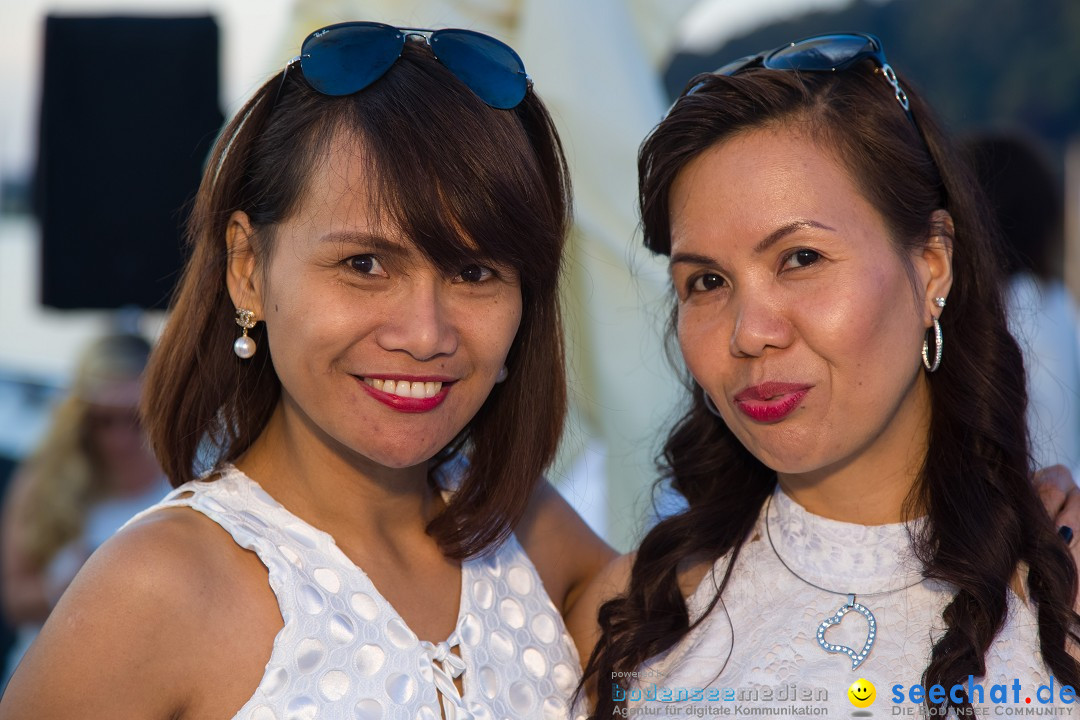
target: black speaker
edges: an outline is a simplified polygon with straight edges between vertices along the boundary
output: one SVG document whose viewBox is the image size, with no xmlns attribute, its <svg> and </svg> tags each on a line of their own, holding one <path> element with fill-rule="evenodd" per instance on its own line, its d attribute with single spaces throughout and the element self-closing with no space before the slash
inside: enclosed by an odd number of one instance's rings
<svg viewBox="0 0 1080 720">
<path fill-rule="evenodd" d="M 182 263 L 182 229 L 208 153 L 223 120 L 219 104 L 218 29 L 214 18 L 49 17 L 45 23 L 43 84 L 34 203 L 41 226 L 41 301 L 55 308 L 165 307 Z"/>
</svg>

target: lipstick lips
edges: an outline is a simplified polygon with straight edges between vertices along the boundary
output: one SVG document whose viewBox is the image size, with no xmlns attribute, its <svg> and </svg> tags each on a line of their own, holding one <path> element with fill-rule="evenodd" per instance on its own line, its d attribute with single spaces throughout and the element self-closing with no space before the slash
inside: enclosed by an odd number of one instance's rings
<svg viewBox="0 0 1080 720">
<path fill-rule="evenodd" d="M 360 387 L 375 399 L 399 412 L 410 413 L 421 413 L 433 410 L 443 402 L 455 381 L 450 378 L 427 376 L 422 377 L 391 374 L 370 377 L 386 381 L 425 382 L 435 382 L 442 383 L 441 389 L 434 395 L 430 397 L 405 397 L 376 388 L 368 384 L 363 377 L 357 377 Z"/>
<path fill-rule="evenodd" d="M 775 422 L 787 416 L 797 408 L 812 386 L 804 384 L 773 382 L 766 382 L 761 384 L 745 388 L 734 396 L 735 403 L 738 409 L 755 421 L 762 422 Z"/>
</svg>

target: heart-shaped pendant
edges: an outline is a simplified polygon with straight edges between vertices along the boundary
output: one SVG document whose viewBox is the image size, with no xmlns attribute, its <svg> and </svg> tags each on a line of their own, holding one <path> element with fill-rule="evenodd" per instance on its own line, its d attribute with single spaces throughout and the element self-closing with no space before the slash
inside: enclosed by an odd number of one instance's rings
<svg viewBox="0 0 1080 720">
<path fill-rule="evenodd" d="M 817 633 L 817 643 L 828 653 L 842 653 L 848 655 L 852 662 L 852 670 L 858 668 L 870 653 L 876 637 L 876 619 L 869 609 L 855 601 L 855 595 L 848 595 L 848 602 L 839 608 L 833 616 L 827 618 L 820 623 Z M 853 609 L 863 615 L 868 620 L 868 634 L 865 643 L 858 652 L 847 646 L 830 644 L 825 639 L 825 633 L 828 628 L 841 622 L 844 616 Z"/>
</svg>

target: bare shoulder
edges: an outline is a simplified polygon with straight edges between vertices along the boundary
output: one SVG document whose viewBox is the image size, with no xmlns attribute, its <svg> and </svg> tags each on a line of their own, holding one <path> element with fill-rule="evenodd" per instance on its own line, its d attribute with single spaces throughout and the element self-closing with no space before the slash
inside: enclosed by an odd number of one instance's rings
<svg viewBox="0 0 1080 720">
<path fill-rule="evenodd" d="M 198 513 L 184 509 L 167 509 L 151 513 L 114 536 L 91 557 L 61 599 L 36 642 L 23 660 L 0 704 L 0 718 L 182 718 L 199 697 L 194 684 L 204 674 L 196 671 L 209 657 L 207 649 L 229 619 L 227 612 L 206 612 L 207 608 L 235 607 L 238 586 L 245 571 L 241 555 L 227 547 L 222 529 Z"/>
<path fill-rule="evenodd" d="M 62 598 L 62 605 L 84 599 L 93 599 L 96 593 L 122 588 L 124 592 L 116 594 L 115 601 L 139 606 L 146 605 L 172 612 L 209 599 L 215 588 L 214 580 L 228 569 L 228 554 L 220 552 L 221 541 L 228 539 L 221 528 L 201 514 L 184 508 L 168 508 L 149 513 L 115 535 L 92 556 L 72 587 L 72 597 Z"/>
<path fill-rule="evenodd" d="M 515 533 L 540 575 L 553 601 L 566 618 L 587 586 L 616 555 L 615 551 L 591 529 L 548 481 L 543 480 L 536 488 L 525 515 L 515 528 Z"/>
</svg>

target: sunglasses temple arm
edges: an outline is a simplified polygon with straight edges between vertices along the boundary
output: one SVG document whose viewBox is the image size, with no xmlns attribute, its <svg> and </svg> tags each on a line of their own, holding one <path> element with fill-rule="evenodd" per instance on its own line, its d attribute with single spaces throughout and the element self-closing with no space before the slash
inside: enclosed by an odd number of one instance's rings
<svg viewBox="0 0 1080 720">
<path fill-rule="evenodd" d="M 288 73 L 290 68 L 301 61 L 302 56 L 298 55 L 290 60 L 285 66 L 282 72 L 282 76 L 276 92 L 273 99 L 273 103 L 271 109 L 275 107 L 280 99 Z"/>
</svg>

